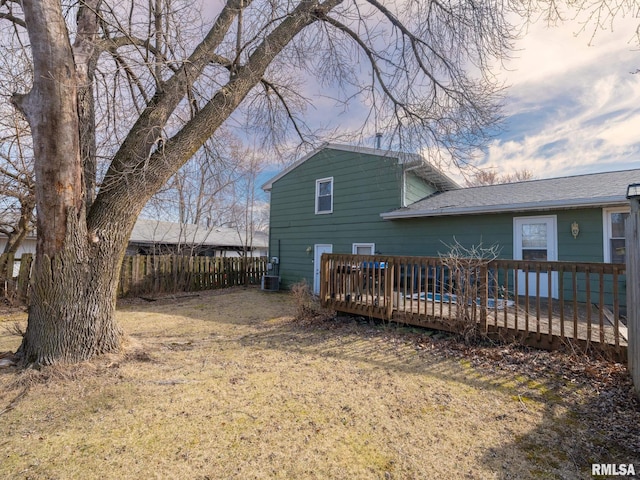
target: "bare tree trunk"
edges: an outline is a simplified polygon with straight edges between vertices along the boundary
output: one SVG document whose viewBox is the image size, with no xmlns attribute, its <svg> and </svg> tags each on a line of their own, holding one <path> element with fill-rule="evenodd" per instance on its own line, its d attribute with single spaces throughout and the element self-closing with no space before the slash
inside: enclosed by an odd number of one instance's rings
<svg viewBox="0 0 640 480">
<path fill-rule="evenodd" d="M 67 235 L 62 248 L 55 256 L 37 255 L 32 288 L 28 326 L 18 354 L 26 365 L 33 363 L 46 365 L 60 362 L 69 363 L 86 360 L 98 354 L 119 351 L 123 334 L 115 320 L 116 292 L 123 253 L 121 238 L 111 242 L 87 243 L 86 228 L 70 213 L 67 223 Z"/>
<path fill-rule="evenodd" d="M 95 198 L 97 182 L 97 160 L 94 87 L 93 82 L 97 59 L 95 44 L 99 32 L 98 19 L 97 13 L 103 0 L 86 0 L 80 5 L 77 17 L 77 30 L 76 37 L 73 47 L 73 53 L 76 66 L 78 108 L 80 151 L 83 167 L 85 203 L 88 212 Z"/>
<path fill-rule="evenodd" d="M 78 85 L 86 81 L 86 65 L 77 67 L 59 2 L 24 2 L 24 12 L 32 47 L 34 67 L 34 82 L 30 93 L 14 96 L 14 102 L 23 112 L 30 123 L 34 143 L 38 240 L 34 268 L 28 325 L 19 353 L 24 363 L 46 364 L 81 361 L 99 353 L 115 351 L 120 348 L 122 332 L 115 322 L 115 290 L 126 239 L 126 229 L 114 228 L 111 240 L 105 231 L 100 239 L 96 234 L 88 235 L 79 126 Z"/>
</svg>

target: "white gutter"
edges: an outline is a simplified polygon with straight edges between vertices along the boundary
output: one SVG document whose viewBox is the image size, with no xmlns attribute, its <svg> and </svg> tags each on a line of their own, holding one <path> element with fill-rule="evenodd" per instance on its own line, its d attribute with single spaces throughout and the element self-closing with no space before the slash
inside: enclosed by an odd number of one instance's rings
<svg viewBox="0 0 640 480">
<path fill-rule="evenodd" d="M 601 207 L 619 205 L 626 205 L 629 201 L 624 197 L 616 196 L 614 197 L 603 197 L 596 199 L 592 198 L 586 199 L 574 199 L 562 201 L 555 200 L 551 201 L 535 202 L 531 202 L 519 204 L 503 204 L 480 206 L 455 206 L 435 208 L 420 210 L 405 209 L 379 214 L 383 219 L 388 220 L 408 218 L 436 217 L 461 215 L 492 214 L 511 212 L 518 212 L 548 210 L 557 209 L 571 209 Z"/>
</svg>

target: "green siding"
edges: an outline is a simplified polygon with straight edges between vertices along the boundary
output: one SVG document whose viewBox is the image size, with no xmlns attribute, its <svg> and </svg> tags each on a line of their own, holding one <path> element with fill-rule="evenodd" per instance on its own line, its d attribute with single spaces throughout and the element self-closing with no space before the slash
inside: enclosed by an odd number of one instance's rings
<svg viewBox="0 0 640 480">
<path fill-rule="evenodd" d="M 328 149 L 320 152 L 275 182 L 271 190 L 270 256 L 280 255 L 280 270 L 285 287 L 305 277 L 311 284 L 313 279 L 313 245 L 322 243 L 332 244 L 334 252 L 350 253 L 353 242 L 370 242 L 369 236 L 381 227 L 380 213 L 402 207 L 402 167 L 398 165 L 396 159 Z M 333 213 L 315 215 L 315 190 L 316 180 L 333 176 Z"/>
<path fill-rule="evenodd" d="M 511 213 L 408 219 L 389 221 L 381 219 L 380 214 L 402 207 L 403 182 L 407 194 L 414 175 L 408 175 L 403 181 L 402 166 L 397 164 L 395 159 L 335 150 L 323 150 L 275 182 L 271 192 L 270 256 L 279 256 L 282 282 L 285 288 L 305 277 L 309 283 L 313 284 L 313 248 L 315 244 L 332 244 L 334 253 L 351 253 L 353 243 L 376 243 L 376 253 L 384 255 L 436 256 L 446 253 L 451 245 L 457 242 L 466 247 L 481 245 L 488 247 L 497 244 L 500 249 L 500 258 L 513 259 L 513 217 L 557 215 L 558 259 L 562 261 L 603 262 L 602 209 L 584 209 L 538 212 L 525 214 Z M 315 215 L 315 180 L 328 177 L 334 177 L 333 214 Z M 571 225 L 575 220 L 580 226 L 580 234 L 576 240 L 571 234 Z M 410 190 L 417 196 L 430 189 L 425 187 L 417 187 Z"/>
<path fill-rule="evenodd" d="M 421 178 L 414 173 L 409 171 L 405 176 L 405 199 L 404 206 L 409 205 L 436 192 L 436 189 L 430 184 L 426 183 L 424 179 Z"/>
<path fill-rule="evenodd" d="M 568 210 L 556 212 L 557 217 L 558 239 L 558 260 L 563 261 L 586 262 L 603 262 L 603 222 L 602 209 L 598 208 L 590 209 Z M 580 230 L 578 237 L 574 239 L 571 233 L 571 225 L 574 221 L 579 224 Z"/>
<path fill-rule="evenodd" d="M 384 245 L 384 253 L 396 255 L 413 255 L 436 256 L 447 253 L 452 245 L 458 243 L 468 248 L 482 244 L 486 248 L 498 243 L 501 252 L 501 256 L 505 258 L 512 258 L 512 218 L 507 215 L 495 215 L 488 217 L 477 216 L 467 217 L 440 217 L 398 220 L 385 222 L 388 226 L 385 238 L 380 240 Z"/>
</svg>

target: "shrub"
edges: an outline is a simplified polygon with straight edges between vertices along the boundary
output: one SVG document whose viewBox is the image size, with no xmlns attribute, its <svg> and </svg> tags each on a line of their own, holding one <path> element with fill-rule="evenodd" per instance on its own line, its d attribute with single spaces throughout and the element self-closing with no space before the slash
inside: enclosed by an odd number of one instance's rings
<svg viewBox="0 0 640 480">
<path fill-rule="evenodd" d="M 478 320 L 479 311 L 477 300 L 487 287 L 486 280 L 487 266 L 490 261 L 496 259 L 500 253 L 498 245 L 484 248 L 482 244 L 468 248 L 463 246 L 454 237 L 454 244 L 448 245 L 449 251 L 444 254 L 440 254 L 443 263 L 449 270 L 452 281 L 451 289 L 455 289 L 456 319 L 457 327 L 466 344 L 479 338 L 484 334 L 480 330 Z"/>
<path fill-rule="evenodd" d="M 332 318 L 335 314 L 321 306 L 318 298 L 313 295 L 310 287 L 305 279 L 291 286 L 291 293 L 293 296 L 296 308 L 295 318 L 300 321 L 308 321 L 312 320 Z"/>
</svg>

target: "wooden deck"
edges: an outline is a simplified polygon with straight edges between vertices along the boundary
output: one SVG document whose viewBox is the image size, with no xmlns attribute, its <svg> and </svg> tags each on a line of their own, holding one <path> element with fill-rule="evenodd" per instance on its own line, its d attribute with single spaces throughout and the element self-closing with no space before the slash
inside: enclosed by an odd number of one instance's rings
<svg viewBox="0 0 640 480">
<path fill-rule="evenodd" d="M 459 305 L 451 287 L 447 290 L 443 289 L 445 273 L 439 259 L 419 257 L 358 257 L 334 254 L 323 257 L 321 299 L 324 305 L 338 311 L 452 332 L 461 332 L 471 324 L 488 337 L 517 342 L 530 346 L 546 349 L 557 349 L 564 345 L 597 350 L 618 361 L 625 361 L 627 353 L 627 331 L 621 311 L 619 282 L 624 278 L 624 266 L 607 264 L 563 264 L 504 261 L 495 263 L 474 275 L 487 279 L 489 268 L 497 272 L 489 287 L 481 288 L 475 302 L 467 306 Z M 530 293 L 542 290 L 526 284 L 525 295 L 508 294 L 505 299 L 493 299 L 489 293 L 518 291 L 517 280 L 508 270 L 515 268 L 536 273 L 533 285 L 539 285 L 539 277 L 550 276 L 552 271 L 559 271 L 561 280 L 560 298 L 553 298 L 544 291 L 540 295 Z M 427 278 L 424 272 L 433 269 L 443 282 Z M 458 319 L 458 308 L 465 308 L 466 324 L 462 324 Z M 422 278 L 414 274 L 422 270 Z M 581 286 L 581 274 L 586 279 Z M 581 296 L 592 301 L 581 301 Z"/>
<path fill-rule="evenodd" d="M 579 340 L 603 343 L 613 346 L 627 347 L 627 327 L 620 323 L 617 330 L 604 315 L 600 323 L 597 307 L 592 307 L 592 316 L 590 321 L 585 313 L 585 306 L 576 318 L 562 318 L 556 313 L 552 312 L 551 317 L 547 315 L 537 315 L 534 310 L 529 311 L 523 306 L 513 306 L 493 310 L 488 308 L 486 320 L 486 330 L 498 332 L 511 330 L 521 333 L 526 333 L 535 338 L 537 342 L 543 342 L 543 336 L 551 337 L 556 336 Z M 412 306 L 394 309 L 393 318 L 397 320 L 409 317 L 430 317 L 437 320 L 440 325 L 450 323 L 451 319 L 456 318 L 457 308 L 455 303 L 427 301 L 414 301 Z M 479 305 L 476 309 L 477 324 L 480 324 L 481 313 Z"/>
</svg>

